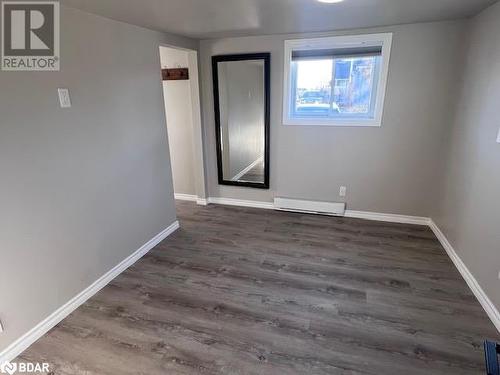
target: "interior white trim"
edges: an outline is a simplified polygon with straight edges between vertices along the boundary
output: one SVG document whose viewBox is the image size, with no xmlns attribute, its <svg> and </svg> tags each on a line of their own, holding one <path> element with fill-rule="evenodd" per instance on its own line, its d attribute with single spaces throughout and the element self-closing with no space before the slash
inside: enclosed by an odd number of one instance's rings
<svg viewBox="0 0 500 375">
<path fill-rule="evenodd" d="M 357 218 L 376 221 L 411 224 L 430 226 L 431 219 L 426 217 L 411 216 L 361 211 L 346 210 L 344 217 L 353 218 Z M 227 198 L 211 197 L 207 200 L 207 204 L 215 204 L 236 206 L 269 209 L 278 209 L 273 202 L 267 202 L 244 200 Z"/>
<path fill-rule="evenodd" d="M 346 210 L 345 217 L 352 218 L 356 218 L 368 220 L 387 222 L 396 223 L 413 224 L 418 225 L 424 225 L 429 226 L 431 218 L 424 217 L 412 216 L 393 214 L 380 213 L 374 212 L 362 211 Z"/>
<path fill-rule="evenodd" d="M 200 198 L 198 198 L 196 202 L 197 202 L 198 205 L 207 206 L 208 204 L 208 199 Z"/>
<path fill-rule="evenodd" d="M 83 304 L 107 285 L 115 278 L 135 263 L 146 254 L 167 237 L 179 228 L 179 222 L 175 221 L 174 223 L 157 235 L 128 257 L 113 268 L 80 293 L 58 309 L 0 353 L 0 363 L 14 360 L 19 355 L 75 310 Z"/>
<path fill-rule="evenodd" d="M 430 219 L 429 227 L 430 227 L 444 248 L 454 264 L 481 305 L 499 332 L 500 332 L 500 312 L 489 298 L 468 268 L 458 255 L 453 247 L 444 234 L 433 220 Z"/>
<path fill-rule="evenodd" d="M 188 57 L 190 76 L 191 99 L 192 111 L 193 135 L 193 147 L 195 166 L 194 174 L 196 183 L 196 194 L 199 196 L 206 196 L 205 164 L 203 150 L 203 129 L 201 113 L 200 87 L 200 83 L 198 61 L 198 51 L 194 50 L 189 50 Z"/>
<path fill-rule="evenodd" d="M 230 180 L 232 181 L 238 181 L 251 170 L 255 167 L 260 163 L 263 162 L 264 157 L 259 157 L 258 159 L 253 162 L 248 166 L 241 171 Z"/>
<path fill-rule="evenodd" d="M 226 198 L 210 197 L 208 199 L 208 203 L 211 204 L 227 205 L 232 206 L 249 207 L 265 209 L 275 209 L 273 202 L 266 202 L 254 201 Z"/>
<path fill-rule="evenodd" d="M 188 58 L 188 66 L 190 73 L 189 83 L 190 89 L 190 96 L 191 114 L 193 129 L 193 135 L 192 139 L 193 149 L 193 156 L 195 163 L 193 172 L 195 180 L 196 194 L 199 196 L 206 196 L 206 190 L 205 167 L 203 151 L 203 130 L 201 113 L 200 90 L 200 82 L 198 64 L 198 51 L 192 49 L 179 47 L 175 45 L 162 43 L 159 47 L 161 57 L 161 48 L 163 47 L 187 52 Z M 162 67 L 160 58 L 160 68 Z"/>
<path fill-rule="evenodd" d="M 382 126 L 385 98 L 386 94 L 393 37 L 393 33 L 379 33 L 377 34 L 366 34 L 338 36 L 331 36 L 315 38 L 286 40 L 284 44 L 284 66 L 283 99 L 283 108 L 282 119 L 283 125 L 298 126 L 339 126 L 362 127 L 378 127 Z M 341 119 L 329 118 L 331 119 L 311 118 L 295 118 L 291 117 L 290 112 L 292 100 L 291 84 L 292 76 L 291 64 L 293 51 L 303 49 L 312 50 L 336 48 L 357 47 L 362 46 L 382 46 L 382 59 L 379 78 L 377 85 L 376 101 L 374 114 L 372 118 L 361 118 L 357 119 L 351 118 Z"/>
<path fill-rule="evenodd" d="M 206 206 L 208 203 L 207 199 L 203 198 L 199 198 L 198 196 L 194 195 L 175 193 L 177 194 L 174 194 L 176 200 L 189 201 L 195 202 L 199 205 Z"/>
<path fill-rule="evenodd" d="M 198 200 L 198 196 L 194 195 L 187 194 L 175 193 L 174 195 L 176 200 L 190 201 L 197 202 Z"/>
</svg>

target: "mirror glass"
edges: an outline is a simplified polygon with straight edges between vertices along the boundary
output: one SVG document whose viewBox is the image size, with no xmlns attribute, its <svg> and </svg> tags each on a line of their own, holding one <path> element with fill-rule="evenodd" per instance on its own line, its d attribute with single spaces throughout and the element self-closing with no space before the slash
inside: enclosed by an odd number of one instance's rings
<svg viewBox="0 0 500 375">
<path fill-rule="evenodd" d="M 243 55 L 237 56 L 219 56 L 214 66 L 216 73 L 214 85 L 216 89 L 216 108 L 219 179 L 220 184 L 237 185 L 251 187 L 268 188 L 269 183 L 268 168 L 268 115 L 267 71 L 266 58 L 249 57 L 245 60 Z"/>
</svg>

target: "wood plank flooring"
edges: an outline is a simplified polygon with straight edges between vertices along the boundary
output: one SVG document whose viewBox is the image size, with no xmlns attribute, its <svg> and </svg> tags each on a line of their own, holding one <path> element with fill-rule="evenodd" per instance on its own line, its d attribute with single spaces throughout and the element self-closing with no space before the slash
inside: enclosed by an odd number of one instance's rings
<svg viewBox="0 0 500 375">
<path fill-rule="evenodd" d="M 212 205 L 205 207 L 180 201 L 177 205 L 182 228 L 76 311 L 25 352 L 18 360 L 50 363 L 54 374 L 232 374 L 304 374 L 437 375 L 484 374 L 482 339 L 498 339 L 498 334 L 431 231 L 425 227 Z"/>
<path fill-rule="evenodd" d="M 265 179 L 265 172 L 264 161 L 263 161 L 257 165 L 240 178 L 238 181 L 243 182 L 250 182 L 263 183 Z"/>
</svg>

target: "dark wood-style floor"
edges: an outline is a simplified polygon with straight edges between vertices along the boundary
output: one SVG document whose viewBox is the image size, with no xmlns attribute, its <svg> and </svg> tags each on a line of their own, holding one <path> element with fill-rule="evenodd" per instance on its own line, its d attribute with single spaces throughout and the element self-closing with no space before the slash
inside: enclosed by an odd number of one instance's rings
<svg viewBox="0 0 500 375">
<path fill-rule="evenodd" d="M 76 311 L 22 355 L 21 360 L 50 362 L 55 374 L 271 374 L 309 374 L 436 375 L 483 374 L 482 339 L 499 337 L 496 331 L 430 230 L 425 227 L 219 206 L 200 207 L 190 203 L 177 203 L 182 228 Z"/>
<path fill-rule="evenodd" d="M 264 167 L 264 163 L 263 161 L 257 165 L 240 178 L 238 181 L 243 182 L 248 182 L 263 183 L 265 179 Z"/>
</svg>

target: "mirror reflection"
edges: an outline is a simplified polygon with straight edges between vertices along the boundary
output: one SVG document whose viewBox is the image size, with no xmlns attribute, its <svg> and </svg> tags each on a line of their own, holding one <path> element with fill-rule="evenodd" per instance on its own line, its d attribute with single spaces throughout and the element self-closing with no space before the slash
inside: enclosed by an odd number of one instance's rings
<svg viewBox="0 0 500 375">
<path fill-rule="evenodd" d="M 264 188 L 268 186 L 268 178 L 266 150 L 267 130 L 267 107 L 266 60 L 261 58 L 232 60 L 224 61 L 225 56 L 221 56 L 214 66 L 217 77 L 216 87 L 217 101 L 216 106 L 218 149 L 219 179 L 221 184 L 229 184 Z"/>
</svg>

